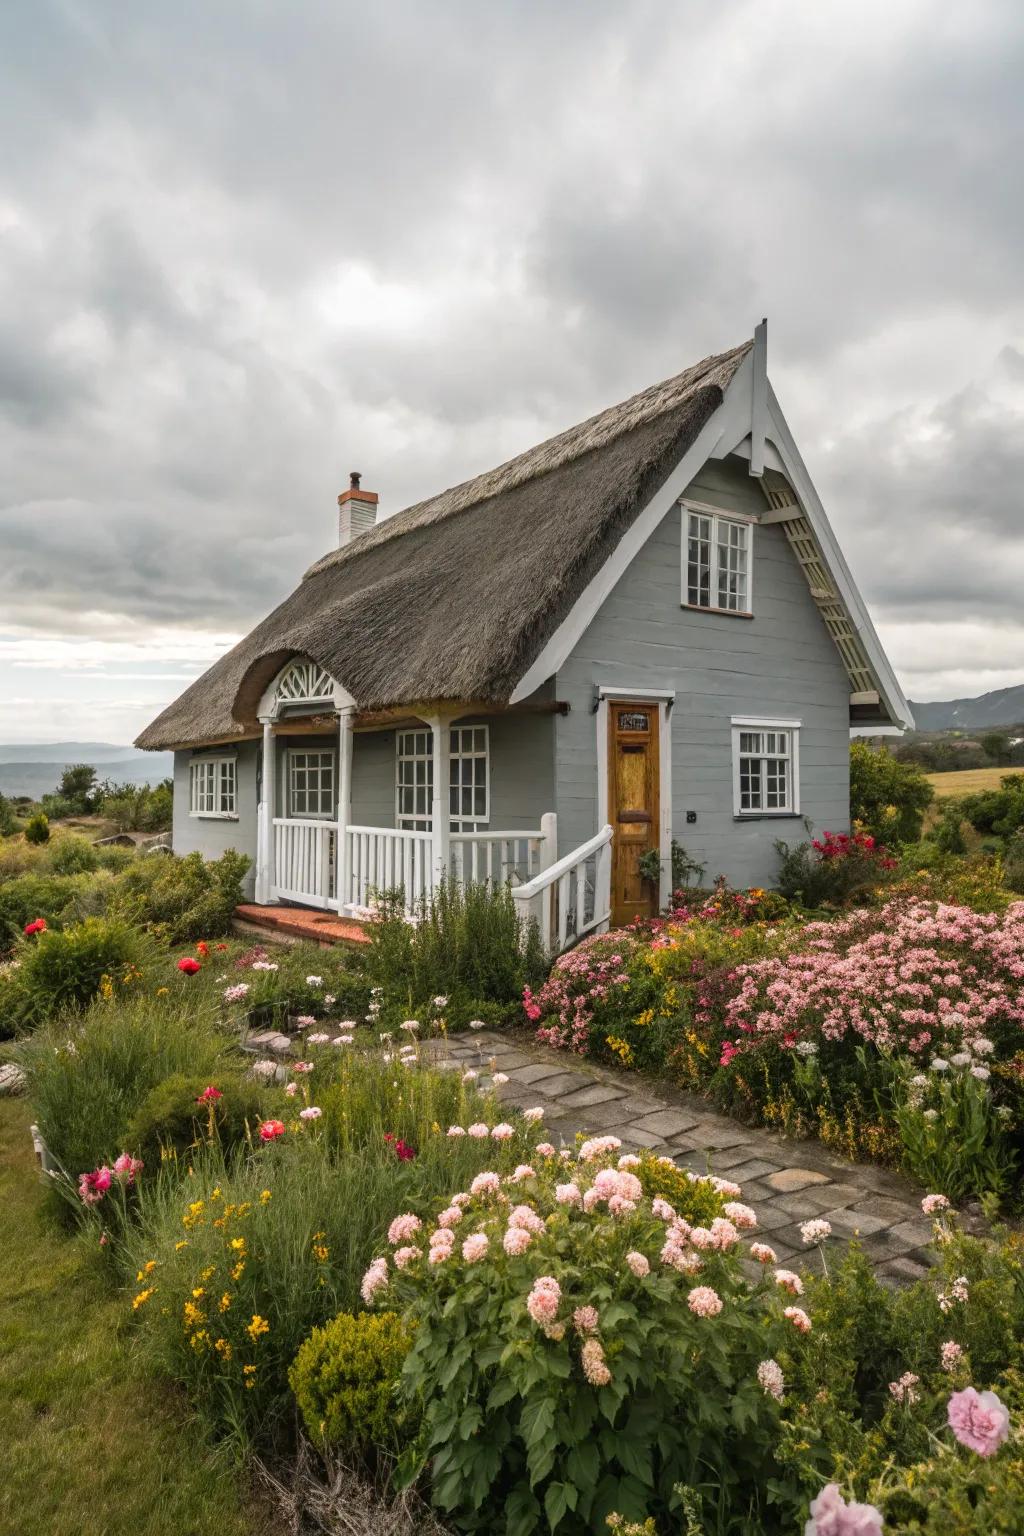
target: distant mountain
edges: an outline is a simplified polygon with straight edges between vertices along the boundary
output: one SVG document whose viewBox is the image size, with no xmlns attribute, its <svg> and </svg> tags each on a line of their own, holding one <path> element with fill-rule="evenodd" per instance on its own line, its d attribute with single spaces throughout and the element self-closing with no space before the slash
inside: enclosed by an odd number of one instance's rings
<svg viewBox="0 0 1024 1536">
<path fill-rule="evenodd" d="M 988 692 L 976 698 L 965 698 L 948 701 L 920 703 L 910 701 L 916 728 L 923 731 L 954 729 L 977 731 L 1024 723 L 1024 684 Z"/>
<path fill-rule="evenodd" d="M 106 743 L 64 742 L 65 743 L 0 746 L 0 793 L 10 796 L 28 795 L 36 799 L 57 789 L 64 767 L 85 762 L 94 766 L 99 780 L 109 779 L 118 783 L 155 784 L 173 774 L 173 754 L 167 753 L 141 752 L 129 746 Z"/>
</svg>

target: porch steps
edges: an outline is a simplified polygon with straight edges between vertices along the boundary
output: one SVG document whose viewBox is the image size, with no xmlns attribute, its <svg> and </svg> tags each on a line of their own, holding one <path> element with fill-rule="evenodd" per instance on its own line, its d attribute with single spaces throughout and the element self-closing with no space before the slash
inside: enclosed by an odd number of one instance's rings
<svg viewBox="0 0 1024 1536">
<path fill-rule="evenodd" d="M 370 939 L 366 924 L 353 919 L 341 918 L 335 913 L 318 911 L 299 907 L 243 904 L 236 907 L 232 927 L 236 933 L 282 943 L 312 942 L 324 947 L 347 944 L 356 945 L 368 943 Z"/>
</svg>

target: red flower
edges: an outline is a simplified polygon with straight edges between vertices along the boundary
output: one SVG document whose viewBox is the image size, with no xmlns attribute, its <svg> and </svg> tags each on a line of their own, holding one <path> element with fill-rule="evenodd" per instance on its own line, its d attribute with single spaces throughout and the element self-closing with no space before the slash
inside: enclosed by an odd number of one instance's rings
<svg viewBox="0 0 1024 1536">
<path fill-rule="evenodd" d="M 46 930 L 47 926 L 46 919 L 39 918 L 27 924 L 26 924 L 23 931 L 26 936 L 31 936 Z"/>
<path fill-rule="evenodd" d="M 199 954 L 205 959 L 210 953 L 209 946 L 205 941 L 199 941 L 196 947 Z"/>
<path fill-rule="evenodd" d="M 259 1128 L 260 1138 L 265 1142 L 269 1142 L 285 1134 L 286 1128 L 284 1123 L 279 1120 L 269 1120 L 262 1123 Z"/>
<path fill-rule="evenodd" d="M 223 1097 L 222 1091 L 213 1085 L 208 1085 L 196 1099 L 197 1104 L 209 1104 L 215 1102 Z"/>
<path fill-rule="evenodd" d="M 410 1146 L 401 1139 L 398 1139 L 395 1144 L 395 1152 L 399 1160 L 406 1161 L 414 1159 L 416 1155 L 415 1149 Z"/>
<path fill-rule="evenodd" d="M 220 942 L 215 946 L 218 951 L 225 951 L 228 947 L 226 943 Z"/>
<path fill-rule="evenodd" d="M 195 974 L 201 969 L 201 963 L 191 956 L 181 957 L 177 963 L 177 968 L 184 974 L 191 976 Z"/>
</svg>

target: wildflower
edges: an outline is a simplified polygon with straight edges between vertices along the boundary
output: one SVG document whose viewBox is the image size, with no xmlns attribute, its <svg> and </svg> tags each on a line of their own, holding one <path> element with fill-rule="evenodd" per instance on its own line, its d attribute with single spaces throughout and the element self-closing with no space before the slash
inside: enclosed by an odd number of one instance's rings
<svg viewBox="0 0 1024 1536">
<path fill-rule="evenodd" d="M 940 1356 L 942 1369 L 947 1372 L 952 1372 L 962 1360 L 964 1355 L 963 1347 L 957 1342 L 951 1340 L 945 1342 L 941 1345 Z"/>
<path fill-rule="evenodd" d="M 147 1302 L 154 1293 L 156 1287 L 149 1287 L 140 1291 L 133 1299 L 132 1304 L 133 1310 L 137 1310 Z"/>
<path fill-rule="evenodd" d="M 718 1315 L 722 1310 L 723 1303 L 719 1295 L 711 1286 L 697 1286 L 689 1292 L 687 1299 L 687 1305 L 696 1316 L 707 1318 Z"/>
<path fill-rule="evenodd" d="M 492 1139 L 498 1141 L 511 1139 L 515 1135 L 514 1127 L 506 1123 L 500 1123 L 493 1127 L 490 1134 Z"/>
<path fill-rule="evenodd" d="M 179 1252 L 188 1246 L 188 1239 L 184 1239 L 176 1242 L 174 1246 L 175 1248 L 175 1252 Z"/>
<path fill-rule="evenodd" d="M 535 1106 L 525 1109 L 522 1113 L 522 1119 L 528 1123 L 535 1123 L 541 1121 L 544 1115 L 544 1110 L 542 1106 Z"/>
<path fill-rule="evenodd" d="M 248 984 L 244 983 L 238 983 L 224 989 L 222 996 L 227 1003 L 233 1003 L 241 1001 L 248 995 L 250 989 Z"/>
<path fill-rule="evenodd" d="M 532 1242 L 532 1234 L 523 1227 L 509 1227 L 503 1238 L 503 1247 L 505 1252 L 511 1256 L 519 1256 L 525 1252 Z"/>
<path fill-rule="evenodd" d="M 222 1337 L 215 1341 L 214 1347 L 220 1358 L 226 1362 L 231 1361 L 233 1352 L 230 1342 Z"/>
<path fill-rule="evenodd" d="M 331 1038 L 328 1032 L 316 1032 L 306 1036 L 306 1045 L 324 1044 L 329 1042 Z"/>
<path fill-rule="evenodd" d="M 250 1071 L 251 1075 L 268 1080 L 276 1076 L 278 1064 L 273 1058 L 261 1058 L 252 1064 Z"/>
<path fill-rule="evenodd" d="M 260 1204 L 265 1205 L 272 1199 L 272 1192 L 268 1189 L 261 1190 L 260 1199 Z"/>
<path fill-rule="evenodd" d="M 254 1364 L 247 1364 L 243 1366 L 243 1376 L 246 1388 L 250 1389 L 254 1388 L 257 1368 Z"/>
<path fill-rule="evenodd" d="M 323 985 L 322 977 L 315 975 L 309 975 L 305 978 L 307 986 L 318 988 Z"/>
<path fill-rule="evenodd" d="M 734 1201 L 724 1204 L 723 1213 L 739 1230 L 751 1230 L 757 1227 L 757 1215 L 750 1206 Z"/>
<path fill-rule="evenodd" d="M 496 1172 L 484 1171 L 475 1176 L 470 1185 L 470 1193 L 474 1196 L 496 1193 L 500 1188 L 500 1177 Z"/>
<path fill-rule="evenodd" d="M 437 1220 L 440 1230 L 449 1230 L 463 1219 L 463 1212 L 459 1206 L 454 1204 L 441 1213 Z"/>
<path fill-rule="evenodd" d="M 84 1173 L 79 1176 L 79 1195 L 83 1202 L 90 1205 L 98 1203 L 110 1187 L 112 1180 L 112 1170 L 105 1165 L 89 1173 Z"/>
<path fill-rule="evenodd" d="M 462 1075 L 462 1083 L 471 1083 L 477 1080 L 480 1074 L 474 1069 L 470 1068 L 465 1071 Z"/>
<path fill-rule="evenodd" d="M 535 1149 L 537 1154 L 547 1159 L 557 1155 L 556 1148 L 550 1143 L 544 1142 L 538 1144 Z"/>
<path fill-rule="evenodd" d="M 485 1255 L 489 1246 L 489 1240 L 486 1234 L 482 1232 L 476 1232 L 468 1237 L 462 1245 L 462 1255 L 468 1264 L 480 1261 Z"/>
<path fill-rule="evenodd" d="M 411 1213 L 405 1213 L 393 1219 L 389 1227 L 388 1234 L 388 1240 L 391 1245 L 395 1246 L 413 1237 L 422 1227 L 422 1223 L 419 1217 Z"/>
<path fill-rule="evenodd" d="M 650 1264 L 647 1258 L 641 1253 L 637 1251 L 630 1251 L 626 1256 L 626 1263 L 633 1275 L 638 1278 L 645 1278 L 650 1272 Z"/>
<path fill-rule="evenodd" d="M 380 1290 L 386 1288 L 389 1282 L 388 1268 L 386 1258 L 378 1257 L 372 1262 L 364 1275 L 361 1285 L 361 1295 L 365 1305 L 370 1305 Z"/>
<path fill-rule="evenodd" d="M 815 1244 L 820 1243 L 830 1236 L 832 1231 L 831 1224 L 826 1220 L 820 1218 L 804 1222 L 800 1228 L 802 1240 L 806 1244 Z"/>
<path fill-rule="evenodd" d="M 929 1194 L 921 1199 L 921 1211 L 928 1216 L 950 1209 L 950 1201 L 943 1194 Z"/>
<path fill-rule="evenodd" d="M 766 1394 L 781 1402 L 784 1391 L 784 1377 L 781 1368 L 774 1359 L 767 1359 L 758 1365 L 756 1374 L 758 1382 Z"/>
<path fill-rule="evenodd" d="M 492 1085 L 496 1087 L 503 1086 L 508 1083 L 509 1079 L 508 1075 L 504 1073 L 499 1072 L 492 1074 Z"/>
<path fill-rule="evenodd" d="M 270 1331 L 270 1325 L 266 1320 L 258 1314 L 254 1314 L 251 1321 L 246 1327 L 246 1331 L 252 1341 L 255 1342 L 262 1336 L 266 1334 Z"/>
<path fill-rule="evenodd" d="M 978 1036 L 969 1042 L 971 1049 L 975 1055 L 982 1056 L 986 1056 L 991 1055 L 995 1048 L 992 1040 L 982 1036 Z"/>
<path fill-rule="evenodd" d="M 536 1279 L 526 1301 L 527 1310 L 532 1320 L 540 1326 L 545 1327 L 553 1323 L 558 1311 L 561 1300 L 561 1289 L 557 1281 L 551 1276 L 543 1276 Z"/>
<path fill-rule="evenodd" d="M 397 1269 L 403 1270 L 416 1259 L 422 1256 L 422 1250 L 415 1246 L 404 1246 L 397 1249 L 393 1257 Z"/>
<path fill-rule="evenodd" d="M 309 1015 L 301 1015 L 296 1017 L 295 1022 L 296 1027 L 303 1030 L 316 1023 L 315 1016 Z"/>
<path fill-rule="evenodd" d="M 282 1121 L 272 1119 L 263 1122 L 259 1127 L 260 1138 L 265 1142 L 269 1142 L 285 1134 L 286 1128 Z"/>
<path fill-rule="evenodd" d="M 142 1160 L 132 1158 L 128 1153 L 122 1153 L 115 1161 L 113 1167 L 113 1173 L 121 1182 L 129 1185 L 133 1184 L 138 1173 L 142 1171 L 144 1164 Z"/>
<path fill-rule="evenodd" d="M 797 1274 L 789 1270 L 780 1268 L 775 1271 L 774 1278 L 777 1285 L 792 1295 L 798 1296 L 803 1294 L 803 1282 Z"/>
<path fill-rule="evenodd" d="M 468 1128 L 468 1134 L 471 1138 L 478 1139 L 482 1139 L 489 1136 L 489 1128 L 484 1124 L 479 1122 L 470 1125 Z"/>
<path fill-rule="evenodd" d="M 783 1316 L 797 1328 L 801 1333 L 807 1333 L 811 1331 L 812 1325 L 809 1316 L 802 1308 L 791 1306 L 784 1309 Z"/>
<path fill-rule="evenodd" d="M 595 1333 L 599 1326 L 599 1314 L 595 1307 L 587 1305 L 575 1309 L 573 1313 L 573 1324 L 578 1333 L 586 1335 Z"/>
<path fill-rule="evenodd" d="M 941 1057 L 934 1057 L 930 1065 L 930 1070 L 940 1074 L 949 1070 L 949 1062 Z"/>
<path fill-rule="evenodd" d="M 400 1028 L 408 1033 L 414 1033 L 419 1030 L 420 1026 L 418 1021 L 414 1020 L 407 1020 L 401 1023 Z"/>
<path fill-rule="evenodd" d="M 196 1097 L 196 1103 L 201 1104 L 210 1104 L 214 1103 L 223 1097 L 222 1091 L 214 1085 L 210 1084 Z"/>
<path fill-rule="evenodd" d="M 450 1138 L 455 1138 L 465 1136 L 466 1132 L 462 1126 L 456 1125 L 448 1127 L 447 1136 Z"/>
<path fill-rule="evenodd" d="M 199 961 L 192 957 L 183 957 L 177 961 L 177 967 L 180 972 L 191 977 L 200 971 L 201 965 Z"/>
<path fill-rule="evenodd" d="M 590 1385 L 598 1387 L 608 1385 L 612 1379 L 601 1344 L 597 1339 L 588 1338 L 583 1345 L 581 1351 L 581 1363 L 585 1378 Z"/>
<path fill-rule="evenodd" d="M 777 1254 L 770 1246 L 764 1243 L 759 1242 L 751 1244 L 750 1249 L 751 1256 L 759 1263 L 764 1264 L 774 1264 L 777 1260 Z"/>
<path fill-rule="evenodd" d="M 47 927 L 46 919 L 38 918 L 24 925 L 23 931 L 26 936 L 33 936 L 39 933 L 46 931 Z"/>
<path fill-rule="evenodd" d="M 1009 1431 L 1009 1413 L 996 1394 L 990 1391 L 978 1393 L 972 1386 L 951 1395 L 947 1407 L 948 1423 L 959 1443 L 985 1457 L 992 1455 L 1007 1438 Z"/>
<path fill-rule="evenodd" d="M 251 969 L 255 971 L 272 972 L 276 972 L 279 968 L 277 963 L 265 961 L 267 960 L 258 959 L 253 961 Z"/>
<path fill-rule="evenodd" d="M 312 1121 L 321 1117 L 323 1112 L 321 1108 L 316 1106 L 308 1106 L 299 1111 L 299 1119 L 306 1121 Z"/>
<path fill-rule="evenodd" d="M 919 1384 L 920 1378 L 911 1372 L 905 1372 L 898 1380 L 889 1383 L 888 1389 L 895 1401 L 910 1406 L 920 1400 L 920 1394 L 913 1389 Z"/>
<path fill-rule="evenodd" d="M 522 1164 L 517 1166 L 510 1178 L 510 1182 L 516 1183 L 520 1183 L 532 1178 L 536 1177 L 535 1171 L 530 1165 Z"/>
<path fill-rule="evenodd" d="M 670 1238 L 662 1248 L 660 1256 L 661 1262 L 674 1268 L 679 1272 L 685 1274 L 695 1273 L 701 1269 L 702 1265 L 699 1256 L 694 1252 L 684 1249 L 679 1242 Z"/>
<path fill-rule="evenodd" d="M 311 1072 L 314 1068 L 314 1063 L 303 1061 L 297 1061 L 292 1066 L 291 1070 L 297 1074 L 305 1074 Z"/>
<path fill-rule="evenodd" d="M 229 1292 L 223 1292 L 218 1304 L 218 1311 L 222 1314 L 230 1309 L 232 1299 Z"/>
<path fill-rule="evenodd" d="M 292 1097 L 296 1096 L 298 1090 L 298 1086 L 296 1082 L 292 1081 L 285 1084 L 284 1091 L 287 1096 Z"/>
<path fill-rule="evenodd" d="M 990 1078 L 991 1074 L 989 1069 L 981 1065 L 973 1065 L 970 1070 L 970 1075 L 978 1081 L 986 1081 Z"/>
<path fill-rule="evenodd" d="M 810 1517 L 805 1528 L 805 1536 L 881 1536 L 883 1525 L 881 1512 L 874 1506 L 852 1501 L 848 1504 L 843 1498 L 836 1483 L 829 1483 L 811 1503 L 809 1511 Z"/>
<path fill-rule="evenodd" d="M 484 1020 L 477 1019 L 469 1021 L 469 1028 L 476 1031 L 486 1028 L 486 1024 Z"/>
<path fill-rule="evenodd" d="M 580 1161 L 592 1161 L 608 1152 L 617 1152 L 622 1146 L 621 1140 L 615 1136 L 609 1135 L 591 1138 L 583 1142 L 579 1149 L 578 1156 Z M 541 1118 L 544 1111 L 524 1111 L 524 1118 L 530 1117 Z"/>
</svg>

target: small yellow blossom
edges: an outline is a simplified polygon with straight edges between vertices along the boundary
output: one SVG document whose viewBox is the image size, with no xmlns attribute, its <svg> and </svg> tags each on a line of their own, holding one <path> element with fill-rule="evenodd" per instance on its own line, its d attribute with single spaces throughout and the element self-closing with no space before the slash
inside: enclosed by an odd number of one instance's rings
<svg viewBox="0 0 1024 1536">
<path fill-rule="evenodd" d="M 233 1282 L 237 1283 L 245 1269 L 245 1264 L 244 1260 L 240 1260 L 230 1271 L 230 1277 Z"/>
<path fill-rule="evenodd" d="M 191 1347 L 198 1353 L 203 1347 L 209 1347 L 211 1342 L 209 1334 L 207 1330 L 203 1329 L 191 1336 L 190 1341 Z"/>
<path fill-rule="evenodd" d="M 186 1238 L 175 1243 L 175 1251 L 179 1252 L 188 1246 L 188 1241 Z"/>
<path fill-rule="evenodd" d="M 147 1302 L 154 1293 L 156 1287 L 150 1287 L 142 1290 L 134 1297 L 132 1302 L 133 1310 L 137 1310 Z"/>
<path fill-rule="evenodd" d="M 215 1341 L 214 1347 L 219 1356 L 225 1361 L 230 1361 L 232 1357 L 232 1347 L 229 1341 L 221 1337 Z"/>
<path fill-rule="evenodd" d="M 272 1192 L 268 1189 L 261 1190 L 260 1198 L 261 1204 L 267 1204 L 272 1197 Z"/>
<path fill-rule="evenodd" d="M 257 1367 L 253 1364 L 243 1365 L 243 1375 L 246 1388 L 251 1390 L 255 1385 L 255 1379 Z"/>
<path fill-rule="evenodd" d="M 206 1320 L 204 1312 L 191 1301 L 186 1301 L 183 1306 L 183 1319 L 186 1329 L 195 1328 Z"/>
<path fill-rule="evenodd" d="M 246 1328 L 246 1331 L 253 1342 L 257 1342 L 258 1338 L 270 1331 L 270 1325 L 266 1320 L 258 1314 L 254 1314 L 250 1323 Z"/>
<path fill-rule="evenodd" d="M 235 1251 L 243 1255 L 246 1247 L 246 1241 L 244 1237 L 236 1237 L 229 1240 L 229 1246 Z"/>
<path fill-rule="evenodd" d="M 200 1281 L 205 1285 L 216 1272 L 216 1266 L 211 1265 L 205 1268 L 200 1274 Z"/>
<path fill-rule="evenodd" d="M 219 1310 L 222 1314 L 230 1308 L 231 1304 L 231 1297 L 229 1293 L 225 1291 L 222 1295 L 218 1304 Z"/>
</svg>

